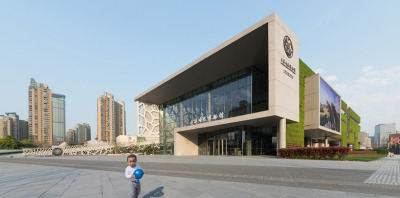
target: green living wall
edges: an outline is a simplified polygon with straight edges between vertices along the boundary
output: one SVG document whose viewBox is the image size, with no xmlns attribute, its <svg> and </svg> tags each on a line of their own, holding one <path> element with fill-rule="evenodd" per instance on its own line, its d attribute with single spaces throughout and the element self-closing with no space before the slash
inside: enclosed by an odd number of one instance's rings
<svg viewBox="0 0 400 198">
<path fill-rule="evenodd" d="M 300 116 L 300 122 L 296 123 L 288 124 L 286 126 L 286 141 L 287 147 L 291 147 L 293 146 L 300 147 L 304 147 L 304 101 L 305 95 L 304 97 L 305 85 L 305 78 L 315 74 L 300 58 L 299 60 L 299 94 L 300 102 L 299 100 L 300 108 L 299 106 Z"/>
<path fill-rule="evenodd" d="M 358 134 L 360 131 L 360 124 L 359 126 L 360 120 L 360 116 L 354 112 L 354 110 L 347 106 L 347 105 L 342 99 L 341 103 L 341 107 L 343 111 L 347 112 L 347 115 L 341 113 L 341 128 L 342 146 L 347 146 L 347 144 L 353 144 L 355 147 L 355 149 L 359 149 L 360 145 L 358 141 Z"/>
<path fill-rule="evenodd" d="M 360 126 L 356 121 L 351 118 L 349 120 L 349 127 L 350 133 L 349 133 L 351 137 L 349 137 L 349 141 L 354 142 L 355 148 L 356 149 L 360 149 L 360 146 L 358 140 L 358 134 L 360 131 Z"/>
<path fill-rule="evenodd" d="M 342 142 L 342 146 L 347 146 L 348 139 L 347 134 L 347 122 L 348 120 L 346 115 L 342 113 L 341 114 L 341 132 Z"/>
</svg>

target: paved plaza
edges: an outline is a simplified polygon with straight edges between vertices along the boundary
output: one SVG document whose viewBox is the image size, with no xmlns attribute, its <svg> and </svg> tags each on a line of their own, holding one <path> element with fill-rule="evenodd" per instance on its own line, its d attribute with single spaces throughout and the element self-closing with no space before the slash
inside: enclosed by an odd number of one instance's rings
<svg viewBox="0 0 400 198">
<path fill-rule="evenodd" d="M 30 163 L 11 163 L 7 161 L 20 158 L 25 159 L 32 159 L 37 157 L 24 158 L 20 155 L 14 155 L 14 159 L 7 156 L 0 157 L 0 197 L 104 197 L 128 197 L 127 181 L 123 175 L 123 171 L 112 171 L 29 164 Z M 191 178 L 147 174 L 141 179 L 142 185 L 142 190 L 140 197 L 240 197 L 348 197 L 392 197 L 358 192 L 345 192 L 330 190 L 251 183 Z M 400 157 L 386 158 L 370 162 L 353 162 L 333 161 L 295 160 L 278 159 L 274 157 L 221 157 L 199 156 L 185 157 L 163 156 L 138 156 L 139 162 L 144 164 L 149 162 L 164 164 L 171 163 L 208 165 L 212 164 L 219 165 L 250 165 L 256 167 L 282 166 L 286 167 L 322 169 L 355 169 L 371 171 L 371 176 L 359 185 L 366 185 L 379 184 L 390 189 L 399 189 L 399 179 Z M 76 160 L 98 162 L 126 161 L 126 155 L 117 156 L 80 156 L 58 157 L 42 157 L 48 162 L 66 160 L 65 162 Z"/>
</svg>

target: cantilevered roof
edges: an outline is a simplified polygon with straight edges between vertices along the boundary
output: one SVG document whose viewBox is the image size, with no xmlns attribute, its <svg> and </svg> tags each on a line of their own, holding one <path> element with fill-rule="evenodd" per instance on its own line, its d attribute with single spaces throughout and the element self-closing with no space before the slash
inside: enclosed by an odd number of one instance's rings
<svg viewBox="0 0 400 198">
<path fill-rule="evenodd" d="M 274 13 L 243 31 L 204 55 L 162 81 L 149 89 L 135 98 L 135 101 L 139 101 L 154 104 L 161 104 L 214 81 L 235 72 L 250 66 L 254 66 L 266 72 L 267 72 L 268 54 L 268 25 L 267 23 L 277 19 L 279 17 Z"/>
</svg>

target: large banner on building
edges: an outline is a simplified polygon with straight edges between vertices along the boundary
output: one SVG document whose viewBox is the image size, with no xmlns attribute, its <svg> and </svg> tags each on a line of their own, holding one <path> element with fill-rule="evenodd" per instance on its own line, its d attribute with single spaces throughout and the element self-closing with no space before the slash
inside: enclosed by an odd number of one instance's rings
<svg viewBox="0 0 400 198">
<path fill-rule="evenodd" d="M 340 115 L 340 111 L 341 99 L 339 95 L 321 78 L 320 79 L 320 126 L 339 132 L 341 131 L 340 128 L 341 124 Z"/>
</svg>

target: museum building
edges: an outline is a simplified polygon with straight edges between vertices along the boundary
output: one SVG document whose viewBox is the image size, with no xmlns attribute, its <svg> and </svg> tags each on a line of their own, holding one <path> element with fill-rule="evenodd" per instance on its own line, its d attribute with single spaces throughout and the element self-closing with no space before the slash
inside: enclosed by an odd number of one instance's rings
<svg viewBox="0 0 400 198">
<path fill-rule="evenodd" d="M 277 148 L 312 146 L 357 146 L 360 118 L 352 109 L 347 106 L 340 96 L 319 74 L 315 74 L 310 68 L 299 59 L 299 42 L 295 35 L 274 12 L 273 13 L 199 58 L 143 93 L 135 97 L 135 101 L 150 105 L 157 105 L 159 110 L 159 133 L 161 154 L 188 155 L 276 155 Z"/>
</svg>

